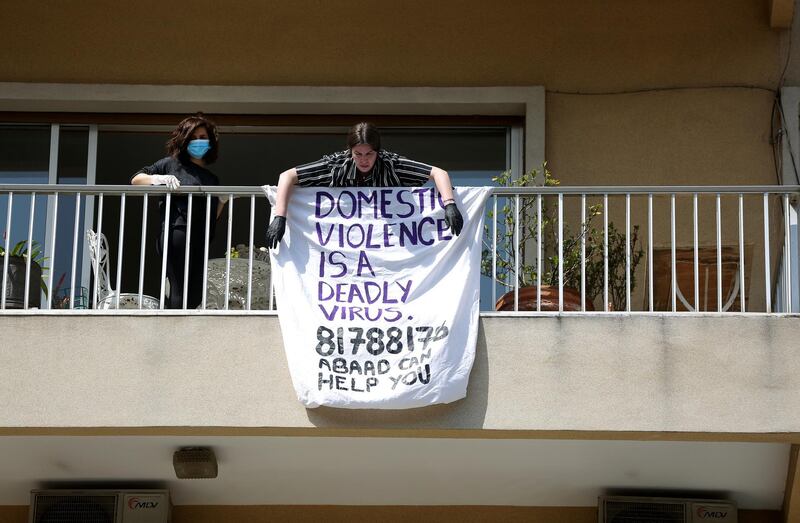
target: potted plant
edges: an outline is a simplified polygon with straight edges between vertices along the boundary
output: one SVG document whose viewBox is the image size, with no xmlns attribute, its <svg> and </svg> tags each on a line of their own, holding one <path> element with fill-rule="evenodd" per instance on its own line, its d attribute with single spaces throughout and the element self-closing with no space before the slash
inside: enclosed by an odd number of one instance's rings
<svg viewBox="0 0 800 523">
<path fill-rule="evenodd" d="M 508 290 L 496 303 L 496 310 L 514 310 L 514 286 L 519 285 L 519 310 L 537 310 L 537 262 L 535 253 L 538 230 L 541 230 L 542 251 L 541 310 L 550 311 L 559 310 L 559 269 L 563 264 L 564 310 L 581 310 L 580 292 L 582 267 L 581 242 L 585 242 L 585 310 L 594 310 L 593 301 L 604 293 L 604 233 L 602 227 L 595 227 L 595 220 L 603 214 L 603 206 L 599 204 L 589 205 L 585 221 L 574 230 L 565 220 L 562 231 L 563 259 L 559 259 L 558 246 L 558 208 L 547 197 L 542 198 L 541 225 L 535 196 L 520 196 L 520 209 L 516 213 L 514 200 L 510 197 L 497 211 L 497 216 L 490 210 L 489 217 L 497 220 L 496 268 L 493 279 Z M 610 308 L 614 310 L 626 309 L 625 236 L 611 222 L 608 226 L 608 280 Z M 508 170 L 492 180 L 502 187 L 559 186 L 559 182 L 544 164 L 541 173 L 535 169 L 515 179 Z M 485 225 L 484 247 L 482 255 L 482 275 L 493 277 L 492 222 Z M 635 270 L 643 255 L 643 249 L 637 248 L 639 225 L 633 227 L 630 239 L 631 290 L 636 286 Z M 515 267 L 515 216 L 519 216 L 519 268 Z"/>
<path fill-rule="evenodd" d="M 42 265 L 46 261 L 43 250 L 38 242 L 33 241 L 29 250 L 27 241 L 23 240 L 14 245 L 10 250 L 8 258 L 8 269 L 6 275 L 6 308 L 24 308 L 24 302 L 25 277 L 27 268 L 27 260 L 30 256 L 30 265 L 28 301 L 28 307 L 40 307 L 40 289 L 47 295 L 48 290 L 42 273 L 48 269 Z M 5 264 L 4 258 L 6 254 L 5 249 L 0 245 L 0 268 Z"/>
</svg>

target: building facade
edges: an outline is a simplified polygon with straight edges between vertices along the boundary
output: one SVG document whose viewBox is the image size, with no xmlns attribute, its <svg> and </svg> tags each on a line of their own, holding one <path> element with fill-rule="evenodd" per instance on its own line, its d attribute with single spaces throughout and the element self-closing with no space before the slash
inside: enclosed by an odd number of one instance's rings
<svg viewBox="0 0 800 523">
<path fill-rule="evenodd" d="M 611 221 L 640 225 L 644 260 L 633 268 L 634 284 L 626 309 L 600 313 L 493 313 L 491 282 L 486 288 L 477 355 L 466 400 L 409 411 L 306 410 L 295 400 L 274 311 L 190 315 L 179 311 L 116 313 L 44 310 L 0 311 L 0 448 L 9 457 L 0 475 L 0 521 L 26 522 L 29 490 L 93 486 L 170 488 L 175 522 L 409 518 L 440 520 L 596 521 L 597 497 L 608 493 L 734 499 L 741 521 L 799 521 L 797 486 L 799 362 L 793 352 L 797 332 L 797 230 L 794 210 L 800 156 L 800 86 L 794 2 L 781 0 L 682 0 L 673 2 L 341 2 L 109 3 L 46 6 L 15 1 L 5 8 L 0 31 L 0 215 L 25 227 L 4 229 L 12 238 L 27 233 L 27 212 L 35 198 L 42 217 L 30 233 L 55 253 L 51 260 L 54 295 L 61 275 L 73 287 L 93 285 L 88 252 L 68 247 L 71 237 L 96 226 L 101 213 L 110 242 L 138 259 L 140 200 L 130 197 L 128 226 L 120 226 L 122 201 L 109 193 L 103 215 L 98 200 L 25 196 L 29 202 L 8 212 L 11 184 L 126 185 L 135 170 L 160 158 L 167 133 L 182 116 L 203 110 L 222 126 L 220 161 L 215 168 L 224 185 L 253 188 L 275 182 L 283 169 L 343 146 L 342 134 L 355 121 L 374 120 L 396 151 L 447 168 L 456 184 L 491 185 L 491 178 L 508 169 L 517 176 L 545 162 L 564 187 L 619 187 L 573 194 L 564 207 L 569 216 L 578 216 L 580 193 L 603 202 Z M 177 480 L 170 462 L 172 452 L 183 446 L 212 446 L 218 454 L 220 477 L 202 481 Z M 669 282 L 681 252 L 712 260 L 702 279 L 694 264 L 695 290 L 681 289 L 685 307 Z M 216 257 L 248 235 L 245 219 L 210 247 Z M 724 282 L 719 274 L 727 248 L 738 261 L 737 272 Z M 261 199 L 249 214 L 261 237 L 268 210 Z M 136 288 L 137 270 L 121 270 L 116 287 Z M 146 280 L 146 294 L 158 295 L 158 278 Z M 150 234 L 155 234 L 155 209 L 150 209 Z M 153 252 L 142 265 L 159 265 Z"/>
</svg>

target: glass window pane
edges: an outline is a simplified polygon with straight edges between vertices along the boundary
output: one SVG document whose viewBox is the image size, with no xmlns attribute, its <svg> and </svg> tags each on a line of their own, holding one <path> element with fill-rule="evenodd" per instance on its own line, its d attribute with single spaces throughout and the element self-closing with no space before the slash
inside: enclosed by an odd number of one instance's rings
<svg viewBox="0 0 800 523">
<path fill-rule="evenodd" d="M 50 125 L 0 125 L 0 183 L 47 183 L 47 179 L 49 164 L 50 136 Z"/>
<path fill-rule="evenodd" d="M 50 125 L 0 125 L 0 184 L 46 184 L 48 180 L 50 141 Z M 27 242 L 32 198 L 29 194 L 18 193 L 13 196 L 11 227 L 7 230 L 8 204 L 9 199 L 7 193 L 0 191 L 0 226 L 2 246 L 8 241 L 11 248 L 21 241 Z M 46 196 L 37 196 L 35 201 L 36 211 L 33 227 L 33 240 L 36 244 L 45 245 L 45 221 L 47 200 Z M 46 260 L 43 264 L 45 269 L 49 264 Z M 45 270 L 43 277 L 48 276 Z"/>
<path fill-rule="evenodd" d="M 402 129 L 390 128 L 381 131 L 383 147 L 404 156 L 436 166 L 446 170 L 458 178 L 458 173 L 462 172 L 485 171 L 498 173 L 506 168 L 507 149 L 506 144 L 507 128 L 489 128 L 467 129 L 457 128 L 435 129 Z"/>
<path fill-rule="evenodd" d="M 75 221 L 76 198 L 75 194 L 60 194 L 58 200 L 58 216 L 56 238 L 55 259 L 51 261 L 54 272 L 54 297 L 58 300 L 60 295 L 69 296 L 73 288 L 76 296 L 84 295 L 89 282 L 83 279 L 83 258 L 86 241 L 84 237 L 84 224 L 87 200 L 85 196 L 80 196 L 80 213 L 77 224 L 78 234 L 77 242 L 75 280 L 72 280 L 73 247 L 75 246 Z M 87 184 L 88 136 L 88 126 L 61 126 L 59 130 L 59 144 L 57 178 L 59 184 Z M 76 307 L 83 304 L 76 298 Z M 62 301 L 68 308 L 69 302 Z"/>
<path fill-rule="evenodd" d="M 67 184 L 85 184 L 87 175 L 88 145 L 88 126 L 61 126 L 59 130 L 59 143 L 58 166 L 57 171 L 58 183 Z"/>
</svg>

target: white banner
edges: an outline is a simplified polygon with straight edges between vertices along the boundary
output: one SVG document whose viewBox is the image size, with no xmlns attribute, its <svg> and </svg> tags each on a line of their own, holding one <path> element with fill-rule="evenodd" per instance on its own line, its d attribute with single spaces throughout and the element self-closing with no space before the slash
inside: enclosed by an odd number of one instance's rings
<svg viewBox="0 0 800 523">
<path fill-rule="evenodd" d="M 278 248 L 271 251 L 272 274 L 288 365 L 299 400 L 307 407 L 327 406 L 346 408 L 401 409 L 451 402 L 464 398 L 475 353 L 479 313 L 481 240 L 485 202 L 491 190 L 487 187 L 455 189 L 455 199 L 464 219 L 464 228 L 458 237 L 453 236 L 445 222 L 442 202 L 434 188 L 294 188 L 289 206 L 286 233 Z M 263 186 L 274 209 L 276 187 Z"/>
</svg>

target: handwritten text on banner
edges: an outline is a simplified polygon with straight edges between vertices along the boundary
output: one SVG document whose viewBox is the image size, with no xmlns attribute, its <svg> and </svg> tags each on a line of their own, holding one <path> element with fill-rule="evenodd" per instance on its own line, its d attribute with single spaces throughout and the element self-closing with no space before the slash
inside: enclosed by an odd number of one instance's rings
<svg viewBox="0 0 800 523">
<path fill-rule="evenodd" d="M 455 237 L 445 222 L 442 201 L 433 187 L 413 188 L 294 188 L 288 211 L 287 232 L 278 248 L 272 251 L 272 271 L 285 349 L 292 379 L 300 401 L 308 407 L 327 406 L 349 408 L 403 409 L 454 401 L 464 397 L 473 360 L 478 330 L 479 284 L 483 206 L 489 193 L 489 188 L 458 188 L 454 193 L 465 222 L 461 235 Z M 275 204 L 275 187 L 263 187 L 271 203 Z"/>
</svg>

